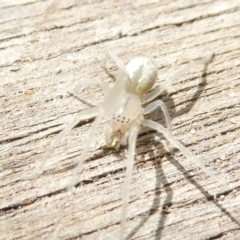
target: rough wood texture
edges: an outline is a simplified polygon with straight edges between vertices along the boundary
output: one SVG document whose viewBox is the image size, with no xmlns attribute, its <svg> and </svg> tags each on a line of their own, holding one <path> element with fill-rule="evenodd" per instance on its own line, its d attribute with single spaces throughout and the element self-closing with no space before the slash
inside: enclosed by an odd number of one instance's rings
<svg viewBox="0 0 240 240">
<path fill-rule="evenodd" d="M 122 1 L 107 0 L 58 1 L 53 2 L 32 0 L 6 1 L 1 0 L 0 5 L 0 101 L 1 105 L 0 186 L 0 239 L 116 239 L 119 234 L 122 186 L 125 176 L 125 148 L 118 151 L 104 151 L 104 131 L 102 127 L 95 139 L 93 148 L 89 153 L 87 162 L 78 177 L 76 189 L 69 194 L 63 188 L 76 165 L 92 120 L 80 124 L 70 132 L 44 168 L 44 173 L 37 179 L 31 180 L 47 147 L 75 114 L 90 105 L 98 105 L 104 96 L 97 83 L 99 79 L 105 79 L 109 84 L 113 84 L 113 80 L 107 77 L 97 60 L 103 58 L 107 49 L 113 49 L 126 63 L 135 56 L 141 55 L 153 57 L 159 69 L 159 76 L 157 85 L 175 71 L 188 62 L 205 56 L 210 52 L 214 52 L 216 56 L 203 75 L 203 66 L 198 67 L 177 80 L 161 97 L 166 103 L 173 119 L 173 134 L 199 157 L 205 165 L 214 170 L 219 179 L 208 177 L 198 169 L 194 163 L 186 160 L 179 151 L 168 147 L 162 136 L 152 131 L 144 131 L 139 136 L 133 177 L 131 187 L 131 195 L 126 232 L 126 239 L 240 239 L 240 119 L 239 114 L 240 90 L 240 0 L 211 0 L 195 1 L 191 0 L 165 1 L 148 0 Z M 164 124 L 161 111 L 157 110 L 148 117 Z M 76 90 L 85 103 L 79 101 L 67 92 Z M 220 177 L 226 179 L 231 183 L 228 188 L 219 182 Z M 111 73 L 117 72 L 115 66 L 110 63 Z M 84 83 L 81 88 L 75 89 L 79 83 Z"/>
</svg>

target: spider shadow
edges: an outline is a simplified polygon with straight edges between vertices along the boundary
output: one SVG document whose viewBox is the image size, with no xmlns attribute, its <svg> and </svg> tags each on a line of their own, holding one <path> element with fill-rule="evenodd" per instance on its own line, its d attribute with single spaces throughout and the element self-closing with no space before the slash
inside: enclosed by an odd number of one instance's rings
<svg viewBox="0 0 240 240">
<path fill-rule="evenodd" d="M 171 187 L 173 182 L 168 182 L 167 178 L 163 170 L 162 165 L 162 158 L 167 156 L 167 161 L 170 161 L 171 164 L 175 166 L 178 171 L 183 174 L 184 178 L 190 183 L 195 186 L 194 187 L 200 191 L 207 201 L 211 201 L 219 210 L 233 222 L 240 227 L 240 223 L 236 218 L 232 216 L 230 212 L 219 203 L 215 196 L 211 194 L 207 191 L 195 180 L 193 178 L 194 175 L 190 175 L 188 171 L 176 160 L 172 154 L 175 152 L 170 153 L 166 152 L 166 150 L 164 154 L 164 149 L 163 145 L 155 155 L 153 154 L 149 160 L 153 159 L 153 163 L 155 168 L 156 181 L 155 190 L 155 196 L 151 207 L 146 214 L 142 219 L 138 225 L 130 232 L 126 238 L 126 240 L 131 240 L 137 232 L 149 219 L 155 212 L 160 212 L 160 216 L 157 224 L 157 228 L 155 236 L 155 240 L 160 240 L 162 237 L 162 230 L 164 227 L 168 215 L 172 212 L 167 210 L 172 207 L 173 191 Z M 166 195 L 164 200 L 161 205 L 161 194 L 164 189 Z M 228 194 L 232 189 L 219 193 L 218 195 Z"/>
<path fill-rule="evenodd" d="M 162 236 L 161 230 L 163 229 L 166 221 L 167 216 L 169 213 L 167 210 L 168 207 L 171 207 L 172 203 L 173 192 L 171 186 L 167 179 L 161 166 L 161 160 L 157 160 L 162 157 L 167 154 L 170 161 L 184 176 L 185 178 L 199 190 L 208 201 L 212 201 L 219 210 L 229 218 L 233 222 L 240 226 L 240 223 L 220 204 L 215 200 L 214 196 L 210 194 L 193 179 L 183 166 L 178 163 L 179 162 L 174 159 L 175 158 L 168 153 L 163 154 L 164 149 L 159 149 L 159 153 L 152 157 L 153 158 L 158 159 L 153 161 L 155 169 L 156 175 L 155 197 L 153 201 L 152 205 L 147 214 L 134 229 L 130 232 L 126 238 L 130 240 L 136 233 L 148 220 L 156 211 L 159 211 L 159 208 L 162 207 L 161 215 L 160 215 L 156 232 L 155 239 L 160 240 Z M 204 65 L 202 73 L 202 82 L 198 85 L 197 89 L 193 95 L 188 99 L 188 103 L 181 111 L 175 111 L 173 99 L 165 94 L 161 98 L 166 104 L 172 118 L 185 114 L 191 110 L 196 103 L 196 101 L 201 95 L 204 89 L 206 84 L 207 70 L 208 66 L 211 62 Z M 161 183 L 166 193 L 166 197 L 163 203 L 160 206 Z M 157 122 L 160 122 L 164 127 L 164 119 L 158 117 Z M 153 138 L 154 134 L 151 134 L 150 138 Z M 140 153 L 139 152 L 137 147 L 136 154 Z M 154 142 L 156 140 L 149 140 L 150 142 Z"/>
<path fill-rule="evenodd" d="M 176 111 L 175 105 L 173 99 L 171 98 L 171 94 L 169 97 L 168 94 L 165 90 L 165 93 L 160 95 L 161 96 L 155 99 L 157 100 L 159 98 L 165 103 L 170 113 L 170 117 L 173 119 L 189 112 L 193 107 L 196 103 L 197 99 L 199 99 L 199 98 L 203 92 L 206 85 L 207 70 L 209 65 L 210 65 L 214 58 L 214 56 L 209 62 L 203 65 L 203 67 L 201 77 L 201 82 L 192 87 L 192 88 L 196 88 L 196 90 L 192 95 L 192 97 L 189 93 L 189 96 L 187 100 L 186 99 L 186 104 L 182 110 Z M 197 77 L 186 80 L 188 81 L 193 81 L 200 77 L 199 76 L 195 76 Z M 181 89 L 182 91 L 185 89 Z"/>
<path fill-rule="evenodd" d="M 160 234 L 161 234 L 160 230 L 164 227 L 164 224 L 166 220 L 168 212 L 167 210 L 172 204 L 172 200 L 173 192 L 170 184 L 167 180 L 166 176 L 162 168 L 162 163 L 161 159 L 165 154 L 166 153 L 164 149 L 163 145 L 160 144 L 160 149 L 158 149 L 158 155 L 157 157 L 154 153 L 150 155 L 150 160 L 152 159 L 154 167 L 155 167 L 156 183 L 154 190 L 155 188 L 155 196 L 151 207 L 148 211 L 146 215 L 145 215 L 137 226 L 127 235 L 126 239 L 129 240 L 133 238 L 133 237 L 137 232 L 148 220 L 151 216 L 157 212 L 158 212 L 160 207 L 162 208 L 161 213 L 161 215 L 158 222 L 158 225 L 156 233 L 156 239 L 160 239 Z M 161 195 L 162 189 L 163 187 L 166 193 L 166 197 L 163 204 L 161 206 Z M 157 144 L 157 142 L 155 141 L 151 141 L 152 144 Z M 160 151 L 161 153 L 162 156 L 160 156 Z"/>
</svg>

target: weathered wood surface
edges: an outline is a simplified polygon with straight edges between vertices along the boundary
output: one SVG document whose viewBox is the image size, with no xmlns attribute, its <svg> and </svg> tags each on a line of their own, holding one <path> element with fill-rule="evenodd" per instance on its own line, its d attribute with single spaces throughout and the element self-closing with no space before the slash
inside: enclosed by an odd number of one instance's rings
<svg viewBox="0 0 240 240">
<path fill-rule="evenodd" d="M 213 62 L 209 64 L 204 74 L 201 66 L 178 79 L 161 97 L 166 103 L 173 119 L 173 134 L 199 157 L 204 163 L 216 173 L 216 178 L 209 178 L 197 168 L 195 164 L 186 160 L 178 150 L 172 150 L 171 155 L 163 137 L 151 131 L 140 134 L 136 154 L 136 160 L 131 187 L 131 195 L 126 232 L 127 239 L 240 239 L 240 119 L 239 115 L 240 85 L 240 0 L 211 0 L 197 1 L 189 0 L 167 1 L 145 0 L 129 1 L 60 1 L 10 0 L 0 2 L 0 102 L 1 106 L 0 185 L 0 239 L 116 239 L 119 234 L 122 184 L 125 177 L 125 148 L 118 151 L 103 151 L 104 142 L 103 127 L 96 136 L 96 140 L 82 171 L 78 174 L 77 187 L 72 193 L 66 192 L 63 188 L 77 163 L 84 143 L 87 137 L 91 121 L 80 124 L 70 132 L 44 168 L 44 173 L 37 179 L 32 180 L 43 153 L 59 132 L 72 118 L 74 114 L 88 107 L 69 94 L 82 81 L 83 87 L 78 89 L 79 97 L 89 104 L 98 105 L 103 98 L 103 94 L 96 83 L 100 79 L 105 79 L 109 84 L 113 84 L 113 80 L 108 78 L 98 63 L 98 59 L 103 58 L 107 49 L 112 49 L 127 62 L 135 56 L 142 55 L 153 57 L 159 69 L 158 84 L 186 63 L 204 56 L 211 52 L 216 54 Z M 164 124 L 161 111 L 157 110 L 148 117 Z M 228 188 L 219 182 L 220 177 L 226 179 L 231 183 Z M 111 64 L 111 73 L 117 72 L 115 66 Z"/>
</svg>

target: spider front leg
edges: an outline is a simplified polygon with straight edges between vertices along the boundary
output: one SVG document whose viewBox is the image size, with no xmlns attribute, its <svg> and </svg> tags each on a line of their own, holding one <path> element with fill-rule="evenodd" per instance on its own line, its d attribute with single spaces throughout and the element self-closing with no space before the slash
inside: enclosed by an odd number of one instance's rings
<svg viewBox="0 0 240 240">
<path fill-rule="evenodd" d="M 211 62 L 214 56 L 214 54 L 212 53 L 208 55 L 208 56 L 196 61 L 193 61 L 189 63 L 181 69 L 167 79 L 159 86 L 153 91 L 147 94 L 143 99 L 143 103 L 146 103 L 151 101 L 161 94 L 161 93 L 165 91 L 167 87 L 168 87 L 179 77 L 184 74 L 188 72 L 193 68 L 201 64 L 204 64 L 204 68 Z"/>
<path fill-rule="evenodd" d="M 125 66 L 122 60 L 113 52 L 109 50 L 106 55 L 104 59 L 103 60 L 99 60 L 100 65 L 104 70 L 106 73 L 112 77 L 114 77 L 108 72 L 107 68 L 107 64 L 110 58 L 116 64 L 118 68 L 118 69 L 124 72 L 125 72 Z M 101 87 L 105 95 L 107 95 L 110 91 L 110 89 L 107 83 L 101 78 L 100 79 L 98 82 L 98 83 Z M 81 82 L 73 89 L 69 93 L 73 95 L 82 102 L 85 103 L 85 101 L 81 100 L 77 97 L 78 93 L 76 92 L 81 88 L 86 86 Z"/>
<path fill-rule="evenodd" d="M 104 59 L 100 61 L 99 60 L 100 65 L 104 70 L 106 73 L 112 77 L 112 75 L 108 72 L 107 68 L 107 64 L 110 58 L 116 64 L 119 70 L 126 73 L 125 70 L 125 66 L 121 58 L 120 58 L 113 52 L 109 50 L 106 55 Z M 106 96 L 110 91 L 110 89 L 106 82 L 101 79 L 100 80 L 100 85 Z"/>
<path fill-rule="evenodd" d="M 126 73 L 125 68 L 125 66 L 121 58 L 120 58 L 113 52 L 109 50 L 106 55 L 104 59 L 103 60 L 99 60 L 100 65 L 107 74 L 111 77 L 114 77 L 108 72 L 107 68 L 107 64 L 110 58 L 116 64 L 119 70 Z M 106 82 L 101 79 L 99 83 L 101 87 L 105 94 L 106 96 L 110 91 L 110 89 Z"/>
<path fill-rule="evenodd" d="M 67 125 L 65 129 L 60 133 L 52 144 L 51 144 L 46 153 L 45 153 L 40 161 L 40 164 L 37 170 L 37 176 L 41 174 L 43 169 L 45 165 L 47 160 L 51 157 L 56 147 L 61 143 L 64 138 L 70 131 L 73 128 L 81 121 L 93 118 L 97 116 L 99 111 L 98 107 L 93 107 L 84 110 L 77 114 L 70 123 L 71 124 Z"/>
<path fill-rule="evenodd" d="M 118 239 L 122 240 L 124 239 L 125 231 L 125 227 L 127 215 L 127 208 L 129 200 L 130 186 L 135 156 L 135 152 L 136 146 L 137 136 L 140 129 L 140 125 L 138 121 L 134 121 L 131 125 L 129 129 L 128 148 L 127 166 L 126 169 L 126 176 L 125 181 L 123 187 L 123 191 L 122 202 L 123 200 L 122 206 L 121 217 L 120 234 L 120 238 Z"/>
<path fill-rule="evenodd" d="M 113 52 L 109 50 L 108 50 L 106 55 L 104 59 L 101 62 L 100 60 L 100 64 L 105 71 L 109 74 L 106 67 L 107 67 L 108 60 L 111 59 L 112 59 L 113 62 L 118 66 L 119 70 L 125 71 L 125 66 L 121 58 L 120 58 Z"/>
<path fill-rule="evenodd" d="M 216 179 L 220 180 L 223 185 L 228 186 L 228 182 L 223 178 L 220 178 L 214 174 L 215 173 L 203 165 L 200 159 L 193 155 L 193 153 L 189 150 L 182 144 L 176 139 L 174 137 L 171 133 L 171 132 L 166 129 L 158 123 L 151 120 L 143 120 L 142 125 L 146 126 L 155 130 L 163 134 L 166 139 L 175 147 L 180 150 L 183 155 L 189 160 L 196 163 L 198 167 L 210 177 L 214 179 Z"/>
</svg>

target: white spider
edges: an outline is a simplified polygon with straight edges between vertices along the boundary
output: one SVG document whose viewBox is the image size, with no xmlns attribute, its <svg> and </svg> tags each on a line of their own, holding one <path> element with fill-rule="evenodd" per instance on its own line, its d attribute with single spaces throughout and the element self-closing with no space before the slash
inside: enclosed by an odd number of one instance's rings
<svg viewBox="0 0 240 240">
<path fill-rule="evenodd" d="M 158 70 L 153 61 L 145 57 L 139 57 L 132 60 L 125 66 L 122 60 L 112 52 L 109 52 L 102 64 L 105 70 L 109 56 L 116 63 L 119 69 L 114 87 L 111 90 L 106 83 L 101 80 L 101 85 L 106 95 L 105 100 L 99 106 L 86 109 L 80 112 L 67 127 L 63 130 L 52 144 L 43 159 L 40 166 L 41 171 L 46 161 L 50 157 L 53 152 L 55 147 L 62 141 L 64 136 L 80 121 L 88 118 L 95 117 L 95 120 L 92 125 L 89 135 L 82 152 L 77 166 L 74 171 L 71 180 L 68 185 L 69 188 L 75 183 L 77 175 L 85 160 L 87 152 L 89 149 L 93 138 L 99 125 L 102 121 L 106 121 L 110 123 L 106 129 L 106 142 L 108 146 L 117 147 L 128 143 L 128 153 L 127 160 L 126 177 L 123 189 L 123 201 L 121 217 L 120 239 L 124 239 L 125 231 L 125 225 L 127 214 L 127 208 L 129 197 L 129 189 L 134 161 L 135 150 L 137 138 L 141 125 L 151 128 L 163 134 L 166 139 L 175 147 L 179 149 L 186 158 L 193 161 L 209 176 L 215 175 L 202 164 L 200 160 L 173 136 L 171 132 L 172 127 L 170 117 L 166 106 L 160 99 L 151 103 L 144 109 L 142 105 L 151 101 L 161 94 L 175 79 L 186 72 L 197 64 L 207 64 L 213 59 L 213 53 L 207 57 L 194 62 L 190 62 L 177 73 L 166 80 L 159 86 L 149 93 L 148 92 L 156 82 Z M 167 125 L 167 129 L 158 123 L 151 120 L 145 120 L 144 115 L 148 114 L 159 107 L 162 109 Z"/>
</svg>

